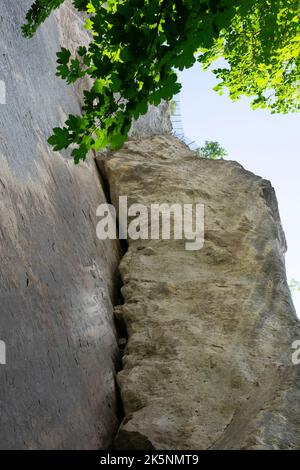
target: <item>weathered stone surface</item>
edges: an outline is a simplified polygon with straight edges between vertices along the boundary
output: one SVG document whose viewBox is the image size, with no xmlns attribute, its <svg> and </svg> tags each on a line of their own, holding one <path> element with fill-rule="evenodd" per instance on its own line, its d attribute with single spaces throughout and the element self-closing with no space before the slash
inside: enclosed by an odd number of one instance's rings
<svg viewBox="0 0 300 470">
<path fill-rule="evenodd" d="M 292 342 L 300 337 L 299 327 L 286 281 L 284 261 L 285 242 L 279 218 L 275 193 L 270 183 L 246 171 L 236 162 L 199 159 L 173 136 L 159 136 L 139 141 L 130 141 L 105 164 L 112 200 L 117 206 L 119 195 L 127 195 L 129 204 L 136 202 L 148 205 L 159 202 L 205 203 L 205 244 L 201 251 L 186 251 L 183 240 L 129 241 L 129 248 L 121 263 L 124 305 L 116 307 L 116 315 L 125 321 L 128 333 L 128 341 L 123 359 L 123 369 L 118 376 L 125 412 L 125 417 L 116 440 L 117 449 L 294 449 L 300 447 L 299 375 L 300 369 L 292 364 Z"/>
<path fill-rule="evenodd" d="M 72 44 L 82 40 L 82 31 L 74 14 L 67 5 L 44 25 L 33 40 L 23 39 L 19 31 L 24 15 L 33 0 L 19 1 L 3 0 L 0 4 L 1 35 L 0 39 L 1 63 L 0 80 L 5 80 L 7 91 L 7 105 L 0 105 L 0 297 L 0 339 L 6 341 L 7 365 L 0 365 L 1 386 L 0 391 L 1 408 L 0 449 L 88 449 L 105 448 L 111 444 L 118 426 L 115 381 L 114 377 L 118 350 L 112 313 L 117 281 L 116 273 L 119 260 L 119 246 L 113 241 L 99 241 L 96 236 L 96 207 L 106 199 L 93 161 L 76 166 L 64 155 L 51 152 L 46 141 L 53 127 L 64 121 L 66 114 L 80 112 L 78 97 L 74 89 L 55 76 L 57 50 L 59 49 L 62 31 L 69 32 L 65 25 L 72 25 Z"/>
<path fill-rule="evenodd" d="M 129 133 L 129 138 L 140 138 L 138 139 L 147 138 L 156 135 L 170 134 L 172 130 L 172 126 L 171 121 L 169 110 L 169 106 L 168 102 L 163 101 L 157 106 L 149 105 L 148 112 L 144 115 L 140 116 L 137 120 L 133 121 L 133 123 Z"/>
</svg>

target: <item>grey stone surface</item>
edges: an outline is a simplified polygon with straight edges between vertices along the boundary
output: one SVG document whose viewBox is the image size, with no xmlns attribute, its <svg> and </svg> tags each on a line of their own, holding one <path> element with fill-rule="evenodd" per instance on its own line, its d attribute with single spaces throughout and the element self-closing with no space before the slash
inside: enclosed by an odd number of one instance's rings
<svg viewBox="0 0 300 470">
<path fill-rule="evenodd" d="M 122 260 L 120 268 L 124 284 L 123 290 L 124 304 L 116 308 L 117 317 L 127 325 L 128 341 L 123 358 L 123 369 L 118 376 L 125 413 L 116 441 L 117 449 L 300 449 L 300 430 L 299 387 L 300 367 L 292 364 L 292 342 L 300 337 L 299 322 L 296 317 L 286 279 L 284 261 L 285 241 L 280 222 L 275 194 L 270 183 L 245 170 L 237 162 L 200 159 L 172 136 L 158 136 L 129 142 L 105 164 L 112 200 L 117 206 L 119 195 L 128 195 L 128 203 L 201 203 L 205 203 L 205 238 L 203 250 L 186 252 L 184 240 L 129 240 L 128 251 Z"/>
<path fill-rule="evenodd" d="M 138 138 L 147 138 L 151 136 L 157 135 L 170 134 L 172 130 L 171 118 L 169 112 L 169 106 L 168 102 L 163 101 L 157 106 L 149 105 L 148 110 L 146 114 L 141 116 L 135 121 L 133 123 L 129 133 L 129 138 L 135 139 Z"/>
<path fill-rule="evenodd" d="M 99 241 L 96 236 L 96 207 L 106 199 L 93 160 L 76 166 L 62 154 L 52 153 L 46 141 L 53 127 L 63 122 L 67 114 L 80 112 L 77 90 L 55 77 L 56 53 L 62 40 L 68 45 L 68 27 L 73 29 L 71 48 L 83 38 L 84 33 L 76 16 L 67 5 L 48 20 L 32 40 L 21 38 L 20 27 L 31 0 L 20 1 L 2 0 L 0 4 L 0 39 L 1 61 L 0 80 L 5 80 L 7 91 L 7 104 L 0 107 L 0 339 L 6 341 L 7 365 L 0 365 L 1 386 L 0 391 L 1 420 L 0 425 L 0 449 L 93 449 L 110 447 L 118 425 L 115 378 L 118 350 L 112 313 L 117 281 L 116 273 L 119 260 L 119 247 L 114 241 Z"/>
</svg>

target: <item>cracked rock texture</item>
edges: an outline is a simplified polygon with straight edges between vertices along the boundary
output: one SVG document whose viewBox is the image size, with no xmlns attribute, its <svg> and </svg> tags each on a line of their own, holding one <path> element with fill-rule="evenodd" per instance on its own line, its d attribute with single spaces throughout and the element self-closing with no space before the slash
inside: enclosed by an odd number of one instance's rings
<svg viewBox="0 0 300 470">
<path fill-rule="evenodd" d="M 148 139 L 131 141 L 104 164 L 112 200 L 117 207 L 119 195 L 128 195 L 128 204 L 136 202 L 145 204 L 181 202 L 205 203 L 205 238 L 203 250 L 186 252 L 184 240 L 129 240 L 128 250 L 121 263 L 124 304 L 116 308 L 116 315 L 127 327 L 128 341 L 123 358 L 123 369 L 118 375 L 125 416 L 116 439 L 117 449 L 300 449 L 300 368 L 292 364 L 292 342 L 300 337 L 299 327 L 286 280 L 284 260 L 285 241 L 280 222 L 275 194 L 270 183 L 247 171 L 236 162 L 199 159 L 173 136 L 157 136 Z"/>
<path fill-rule="evenodd" d="M 116 241 L 99 241 L 96 236 L 96 207 L 106 199 L 93 160 L 76 166 L 62 154 L 52 153 L 46 141 L 54 126 L 62 124 L 67 114 L 80 112 L 79 91 L 55 77 L 56 55 L 62 41 L 64 45 L 72 47 L 88 38 L 81 26 L 81 21 L 70 7 L 70 2 L 52 16 L 32 40 L 22 38 L 20 28 L 32 0 L 13 1 L 1 0 L 0 5 L 1 35 L 0 39 L 1 61 L 0 80 L 5 81 L 7 93 L 5 105 L 0 106 L 0 339 L 6 343 L 6 365 L 0 365 L 0 406 L 1 412 L 0 449 L 94 449 L 105 448 L 111 445 L 118 426 L 115 369 L 119 356 L 113 319 L 113 304 L 118 283 L 116 274 L 119 261 L 119 249 Z"/>
</svg>

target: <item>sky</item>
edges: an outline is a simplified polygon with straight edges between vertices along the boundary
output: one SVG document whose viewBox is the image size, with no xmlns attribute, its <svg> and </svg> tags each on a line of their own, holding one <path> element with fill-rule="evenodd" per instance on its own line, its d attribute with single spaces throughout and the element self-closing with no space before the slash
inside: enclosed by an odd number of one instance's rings
<svg viewBox="0 0 300 470">
<path fill-rule="evenodd" d="M 180 94 L 181 117 L 185 135 L 191 140 L 202 146 L 205 140 L 217 141 L 228 151 L 228 159 L 235 160 L 242 164 L 246 169 L 270 181 L 275 189 L 279 205 L 280 214 L 288 245 L 286 260 L 287 277 L 289 282 L 292 278 L 300 281 L 300 252 L 299 247 L 300 227 L 299 214 L 300 192 L 300 183 L 299 179 L 300 169 L 299 141 L 300 133 L 300 113 L 273 115 L 267 110 L 252 110 L 249 104 L 250 100 L 244 97 L 241 101 L 233 102 L 225 95 L 220 96 L 212 88 L 218 82 L 211 71 L 203 72 L 198 63 L 191 68 L 181 73 L 182 90 Z M 300 292 L 292 292 L 294 304 L 300 318 Z"/>
</svg>

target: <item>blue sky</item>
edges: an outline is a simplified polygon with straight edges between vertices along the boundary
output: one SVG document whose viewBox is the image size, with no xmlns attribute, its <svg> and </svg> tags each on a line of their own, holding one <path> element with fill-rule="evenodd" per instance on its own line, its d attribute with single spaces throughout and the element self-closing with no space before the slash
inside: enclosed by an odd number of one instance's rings
<svg viewBox="0 0 300 470">
<path fill-rule="evenodd" d="M 237 102 L 233 102 L 225 95 L 219 96 L 212 88 L 217 82 L 212 72 L 202 72 L 199 63 L 181 74 L 182 91 L 180 95 L 182 119 L 185 135 L 201 146 L 205 140 L 216 140 L 228 151 L 228 158 L 238 161 L 247 169 L 264 178 L 270 180 L 276 192 L 283 226 L 286 235 L 288 246 L 288 251 L 286 255 L 287 279 L 295 278 L 300 281 L 300 261 L 299 238 L 300 224 L 299 219 L 300 185 L 299 177 L 300 169 L 299 149 L 300 123 L 300 115 L 296 113 L 285 115 L 272 115 L 268 110 L 252 110 L 249 105 L 249 100 L 245 98 Z M 300 292 L 294 292 L 293 297 L 294 303 L 298 316 L 300 316 Z"/>
</svg>

